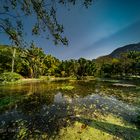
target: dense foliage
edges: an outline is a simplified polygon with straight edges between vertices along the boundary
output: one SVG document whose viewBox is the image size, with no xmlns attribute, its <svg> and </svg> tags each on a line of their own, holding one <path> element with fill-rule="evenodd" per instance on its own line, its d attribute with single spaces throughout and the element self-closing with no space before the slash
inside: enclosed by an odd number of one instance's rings
<svg viewBox="0 0 140 140">
<path fill-rule="evenodd" d="M 106 58 L 102 57 L 97 60 L 96 60 L 100 68 L 99 67 L 100 75 L 103 76 L 108 77 L 121 76 L 119 77 L 123 76 L 127 76 L 140 75 L 140 52 L 136 51 L 129 51 L 131 52 L 124 53 L 118 58 L 104 57 Z"/>
<path fill-rule="evenodd" d="M 23 78 L 22 77 L 20 74 L 19 74 L 12 72 L 6 72 L 1 74 L 0 75 L 0 81 L 3 82 L 12 82 L 16 81 Z"/>
<path fill-rule="evenodd" d="M 16 47 L 16 52 L 14 60 L 15 61 L 14 68 L 14 72 L 21 74 L 24 77 L 34 78 L 38 78 L 43 75 L 47 76 L 66 77 L 75 77 L 78 79 L 80 79 L 86 76 L 110 77 L 135 76 L 140 75 L 140 52 L 135 51 L 131 51 L 127 53 L 122 54 L 120 58 L 112 58 L 109 56 L 102 57 L 98 58 L 95 60 L 87 60 L 83 58 L 76 60 L 73 59 L 62 61 L 50 55 L 46 55 L 42 49 L 37 47 L 32 43 L 29 48 L 21 49 L 17 49 Z M 0 48 L 0 73 L 6 72 L 10 72 L 12 68 L 12 61 L 13 57 L 12 55 L 14 47 L 2 46 Z"/>
</svg>

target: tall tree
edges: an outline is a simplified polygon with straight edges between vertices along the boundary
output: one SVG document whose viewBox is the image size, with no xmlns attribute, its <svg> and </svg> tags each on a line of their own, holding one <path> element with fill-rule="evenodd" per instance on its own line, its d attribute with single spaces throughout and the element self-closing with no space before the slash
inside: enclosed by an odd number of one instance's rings
<svg viewBox="0 0 140 140">
<path fill-rule="evenodd" d="M 46 55 L 45 59 L 44 60 L 45 70 L 44 71 L 44 75 L 55 75 L 56 72 L 60 63 L 59 59 L 56 58 L 51 55 Z"/>
<path fill-rule="evenodd" d="M 24 69 L 26 69 L 29 77 L 32 78 L 37 78 L 41 75 L 43 75 L 44 65 L 45 67 L 44 63 L 45 57 L 46 56 L 42 49 L 37 47 L 32 43 L 30 47 L 30 48 L 24 50 L 24 53 L 22 55 L 23 61 L 22 61 Z"/>
<path fill-rule="evenodd" d="M 11 71 L 11 67 L 12 53 L 12 47 L 4 46 L 0 46 L 0 73 L 7 71 Z"/>
</svg>

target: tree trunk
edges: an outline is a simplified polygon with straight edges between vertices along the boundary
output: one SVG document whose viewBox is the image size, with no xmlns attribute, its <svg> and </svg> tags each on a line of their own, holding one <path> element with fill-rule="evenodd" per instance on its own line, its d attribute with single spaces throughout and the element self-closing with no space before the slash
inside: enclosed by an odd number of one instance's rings
<svg viewBox="0 0 140 140">
<path fill-rule="evenodd" d="M 15 60 L 16 48 L 13 48 L 13 52 L 12 61 L 12 71 L 10 72 L 14 72 L 14 66 Z"/>
</svg>

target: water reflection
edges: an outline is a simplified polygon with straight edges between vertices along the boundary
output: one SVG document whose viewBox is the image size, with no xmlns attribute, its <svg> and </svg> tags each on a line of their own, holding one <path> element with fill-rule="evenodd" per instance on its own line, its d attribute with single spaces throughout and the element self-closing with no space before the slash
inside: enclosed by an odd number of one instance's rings
<svg viewBox="0 0 140 140">
<path fill-rule="evenodd" d="M 116 95 L 108 94 L 110 84 L 104 83 L 98 83 L 94 81 L 90 82 L 83 83 L 85 82 L 70 83 L 64 80 L 63 83 L 59 82 L 47 83 L 36 83 L 26 84 L 14 87 L 6 87 L 8 88 L 3 87 L 0 94 L 2 98 L 0 99 L 2 108 L 0 118 L 0 137 L 3 139 L 10 139 L 8 138 L 17 139 L 23 136 L 25 139 L 34 138 L 38 138 L 42 136 L 46 137 L 44 139 L 57 136 L 61 128 L 66 127 L 73 124 L 77 116 L 89 116 L 97 117 L 95 113 L 97 110 L 100 114 L 105 115 L 111 113 L 121 117 L 129 121 L 134 120 L 137 116 L 137 110 L 139 110 L 138 106 L 131 105 L 126 102 L 122 100 L 118 100 Z M 75 88 L 72 90 L 62 90 L 61 86 L 68 86 L 73 84 Z M 7 100 L 7 102 L 3 104 L 3 100 Z M 122 90 L 121 88 L 121 93 L 125 94 Z M 13 129 L 15 131 L 10 131 Z"/>
</svg>

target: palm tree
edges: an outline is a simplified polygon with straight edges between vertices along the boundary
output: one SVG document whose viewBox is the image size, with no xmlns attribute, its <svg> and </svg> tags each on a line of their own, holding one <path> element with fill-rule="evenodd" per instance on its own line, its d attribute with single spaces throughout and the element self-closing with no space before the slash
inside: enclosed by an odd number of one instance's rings
<svg viewBox="0 0 140 140">
<path fill-rule="evenodd" d="M 45 67 L 44 62 L 45 58 L 45 54 L 41 48 L 35 47 L 36 46 L 32 43 L 29 49 L 26 49 L 24 50 L 22 58 L 23 58 L 23 64 L 26 70 L 27 68 L 28 72 L 28 76 L 31 78 L 38 78 L 39 76 L 43 74 L 44 68 Z"/>
</svg>

